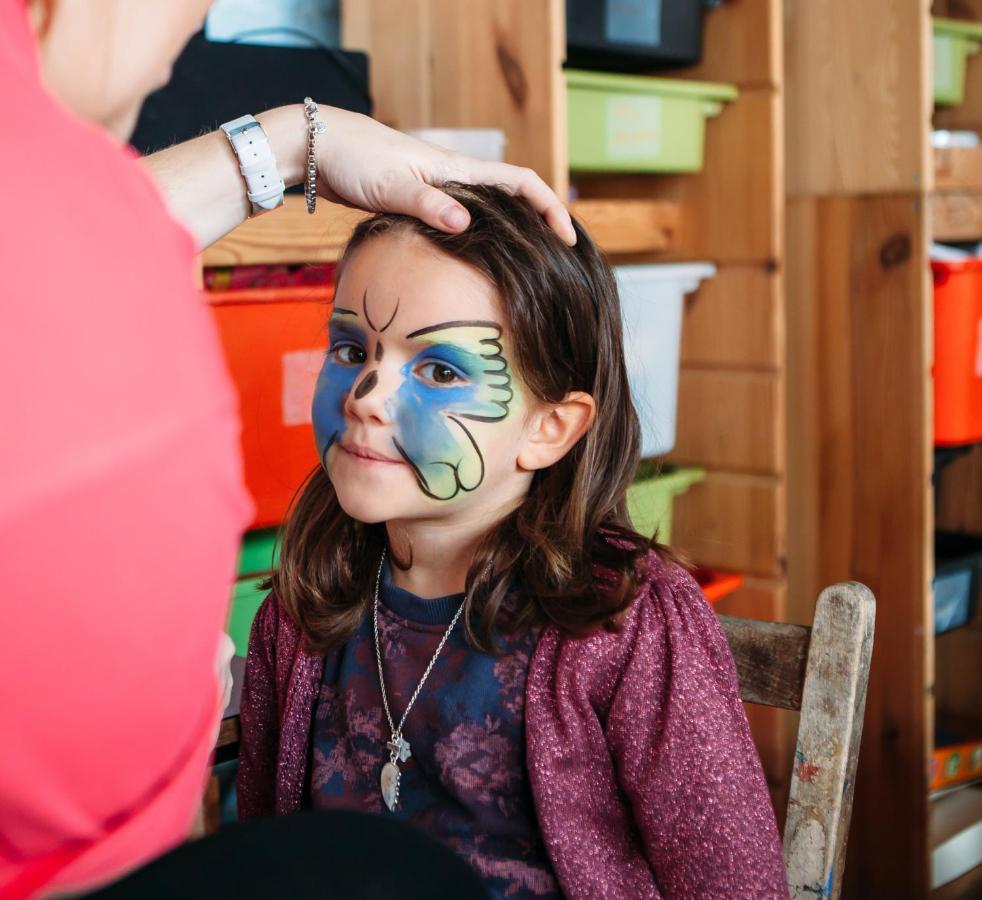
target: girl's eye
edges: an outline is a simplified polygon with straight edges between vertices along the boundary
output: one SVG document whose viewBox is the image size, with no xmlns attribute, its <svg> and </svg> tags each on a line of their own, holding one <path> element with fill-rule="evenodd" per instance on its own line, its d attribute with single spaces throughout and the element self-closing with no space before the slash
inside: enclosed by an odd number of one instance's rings
<svg viewBox="0 0 982 900">
<path fill-rule="evenodd" d="M 343 365 L 354 366 L 363 364 L 367 358 L 366 352 L 359 346 L 352 344 L 341 344 L 331 348 L 331 354 L 335 361 Z"/>
<path fill-rule="evenodd" d="M 424 380 L 440 385 L 450 385 L 461 383 L 465 380 L 457 371 L 448 365 L 436 362 L 426 362 L 417 368 L 417 374 Z"/>
</svg>

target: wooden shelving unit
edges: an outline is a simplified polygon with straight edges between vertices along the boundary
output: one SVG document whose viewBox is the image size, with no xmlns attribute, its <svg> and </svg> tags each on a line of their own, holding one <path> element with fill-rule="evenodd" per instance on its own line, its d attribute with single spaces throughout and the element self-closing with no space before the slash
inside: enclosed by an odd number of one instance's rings
<svg viewBox="0 0 982 900">
<path fill-rule="evenodd" d="M 792 597 L 804 597 L 822 584 L 851 577 L 870 585 L 878 600 L 875 644 L 848 853 L 846 897 L 978 897 L 982 874 L 974 872 L 931 894 L 933 852 L 944 820 L 927 789 L 936 717 L 968 712 L 982 701 L 982 672 L 961 644 L 972 639 L 968 628 L 935 638 L 931 586 L 934 569 L 933 401 L 931 380 L 933 297 L 928 261 L 931 241 L 982 239 L 982 153 L 975 150 L 932 151 L 932 49 L 929 2 L 825 0 L 807 5 L 786 0 L 788 193 L 789 505 L 791 520 L 789 578 Z M 935 127 L 982 129 L 982 104 L 973 99 L 966 109 L 935 114 Z M 982 496 L 981 482 L 960 485 L 959 505 L 947 515 L 964 523 Z M 980 0 L 935 2 L 933 14 L 982 19 Z M 982 67 L 971 63 L 969 97 L 982 99 Z"/>
<path fill-rule="evenodd" d="M 946 732 L 982 737 L 982 617 L 978 613 L 973 624 L 935 637 L 935 725 Z M 931 197 L 932 231 L 935 241 L 982 241 L 982 147 L 934 149 L 934 189 Z M 971 845 L 982 846 L 982 779 L 972 783 L 947 788 L 931 794 L 929 840 L 935 881 L 952 857 L 957 861 Z M 977 444 L 936 472 L 936 527 L 946 531 L 982 534 L 982 444 Z M 933 896 L 937 899 L 982 896 L 982 864 L 934 891 Z M 937 111 L 934 118 L 955 127 L 979 128 L 975 106 L 966 109 Z M 982 67 L 972 65 L 968 73 L 969 99 L 977 99 L 982 88 Z M 961 14 L 982 13 L 982 4 Z"/>
</svg>

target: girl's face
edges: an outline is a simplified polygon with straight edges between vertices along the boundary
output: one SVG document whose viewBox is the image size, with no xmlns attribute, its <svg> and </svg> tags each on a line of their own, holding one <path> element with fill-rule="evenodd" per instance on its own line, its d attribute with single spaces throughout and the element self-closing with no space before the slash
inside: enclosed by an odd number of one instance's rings
<svg viewBox="0 0 982 900">
<path fill-rule="evenodd" d="M 518 457 L 528 438 L 528 409 L 515 372 L 495 289 L 485 275 L 441 252 L 418 235 L 389 234 L 367 240 L 349 259 L 337 291 L 330 326 L 329 351 L 317 383 L 312 414 L 318 453 L 346 513 L 363 522 L 439 519 L 504 512 L 516 505 L 527 492 L 532 474 L 519 466 Z"/>
</svg>

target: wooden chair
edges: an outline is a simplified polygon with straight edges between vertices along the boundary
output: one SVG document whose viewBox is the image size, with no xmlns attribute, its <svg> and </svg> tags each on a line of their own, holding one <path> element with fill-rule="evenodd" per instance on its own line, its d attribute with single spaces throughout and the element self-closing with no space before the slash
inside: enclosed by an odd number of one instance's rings
<svg viewBox="0 0 982 900">
<path fill-rule="evenodd" d="M 864 712 L 874 630 L 875 600 L 866 586 L 850 581 L 829 586 L 818 597 L 812 627 L 719 616 L 733 652 L 743 701 L 801 711 L 783 842 L 791 898 L 837 898 L 840 894 Z"/>
</svg>

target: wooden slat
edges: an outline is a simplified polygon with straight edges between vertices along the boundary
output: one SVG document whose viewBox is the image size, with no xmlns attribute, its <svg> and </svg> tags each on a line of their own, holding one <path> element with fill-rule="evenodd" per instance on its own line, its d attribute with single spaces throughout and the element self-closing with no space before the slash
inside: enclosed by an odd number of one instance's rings
<svg viewBox="0 0 982 900">
<path fill-rule="evenodd" d="M 825 897 L 834 900 L 840 897 L 862 735 L 876 610 L 873 596 L 864 585 L 853 582 L 833 585 L 823 590 L 817 602 L 811 634 L 788 811 L 784 832 L 784 851 L 791 896 L 797 898 Z"/>
<path fill-rule="evenodd" d="M 720 620 L 732 651 L 740 683 L 741 698 L 746 702 L 762 704 L 792 710 L 800 709 L 810 631 L 809 627 L 726 616 L 721 616 Z"/>
<path fill-rule="evenodd" d="M 703 55 L 699 64 L 691 68 L 671 71 L 672 77 L 691 78 L 699 80 L 733 83 L 741 87 L 762 86 L 778 87 L 783 82 L 783 8 L 781 3 L 773 0 L 739 0 L 739 2 L 725 2 L 707 11 L 704 22 Z"/>
<path fill-rule="evenodd" d="M 238 715 L 225 718 L 222 720 L 216 745 L 216 749 L 237 744 L 241 738 L 241 730 L 240 719 Z"/>
<path fill-rule="evenodd" d="M 967 192 L 942 192 L 933 194 L 930 199 L 931 207 L 933 240 L 941 241 L 974 241 L 982 239 L 982 192 Z"/>
<path fill-rule="evenodd" d="M 929 586 L 932 552 L 930 346 L 931 297 L 926 256 L 925 214 L 920 195 L 875 197 L 796 199 L 789 204 L 789 346 L 789 449 L 790 597 L 811 597 L 822 584 L 853 579 L 868 584 L 881 603 L 866 717 L 866 733 L 860 765 L 848 877 L 858 896 L 918 896 L 927 882 L 925 765 L 931 738 L 931 627 Z M 801 618 L 792 601 L 791 617 Z"/>
<path fill-rule="evenodd" d="M 565 88 L 560 67 L 565 54 L 565 6 L 558 0 L 467 0 L 415 0 L 409 8 L 399 0 L 361 0 L 343 5 L 345 46 L 368 51 L 372 61 L 372 86 L 377 118 L 401 130 L 422 127 L 488 127 L 504 129 L 507 139 L 506 160 L 533 168 L 564 198 L 567 185 L 566 122 Z"/>
<path fill-rule="evenodd" d="M 676 499 L 673 530 L 673 544 L 691 557 L 708 566 L 739 571 L 767 578 L 783 577 L 785 534 L 784 488 L 778 477 L 709 472 L 705 480 Z"/>
<path fill-rule="evenodd" d="M 767 780 L 778 823 L 784 821 L 793 760 L 793 750 L 798 721 L 797 713 L 786 710 L 749 703 L 745 709 L 753 737 Z M 713 605 L 718 614 L 759 620 L 783 622 L 787 620 L 787 586 L 785 581 L 759 579 L 747 577 L 740 589 Z"/>
<path fill-rule="evenodd" d="M 973 190 L 982 191 L 982 147 L 967 148 L 956 147 L 954 148 L 935 148 L 933 152 L 934 162 L 934 190 L 939 191 L 956 191 Z"/>
<path fill-rule="evenodd" d="M 307 214 L 303 197 L 290 195 L 282 208 L 260 217 L 248 220 L 224 238 L 205 250 L 202 255 L 202 265 L 208 266 L 303 263 L 323 263 L 336 261 L 356 223 L 366 216 L 364 212 L 319 200 L 315 215 Z"/>
<path fill-rule="evenodd" d="M 606 253 L 614 255 L 619 254 L 663 252 L 673 249 L 677 245 L 680 225 L 681 211 L 677 204 L 660 201 L 636 199 L 618 200 L 578 200 L 571 204 L 571 210 Z"/>
<path fill-rule="evenodd" d="M 929 22 L 924 1 L 899 3 L 894 0 L 812 0 L 786 3 L 787 151 L 789 160 L 788 191 L 795 195 L 811 195 L 919 190 L 930 183 L 931 171 L 928 141 L 928 119 L 931 111 L 930 46 Z"/>
<path fill-rule="evenodd" d="M 706 122 L 705 166 L 701 173 L 671 176 L 577 176 L 575 183 L 581 197 L 643 197 L 679 203 L 683 212 L 678 250 L 668 256 L 675 259 L 708 259 L 725 263 L 767 263 L 775 269 L 783 251 L 783 198 L 782 105 L 780 95 L 768 87 L 745 89 L 736 102 L 727 105 L 720 115 Z"/>
<path fill-rule="evenodd" d="M 723 265 L 713 278 L 703 282 L 698 291 L 687 299 L 682 336 L 681 357 L 683 365 L 715 366 L 731 368 L 742 367 L 778 371 L 783 368 L 785 339 L 783 277 L 762 265 L 750 266 Z"/>
<path fill-rule="evenodd" d="M 670 456 L 672 462 L 766 474 L 781 474 L 785 469 L 784 448 L 786 439 L 784 429 L 783 377 L 776 373 L 682 368 L 680 372 L 676 445 Z"/>
</svg>

